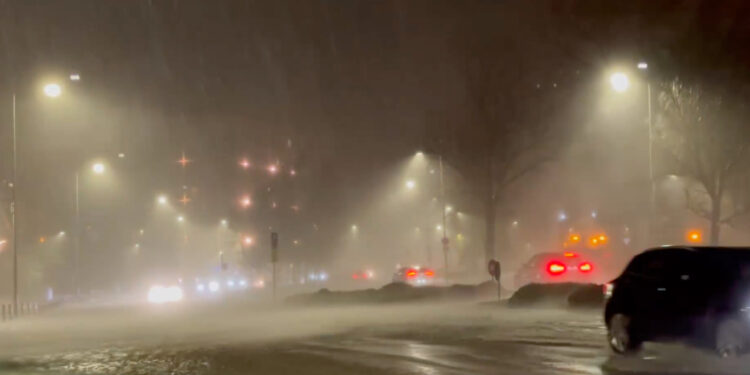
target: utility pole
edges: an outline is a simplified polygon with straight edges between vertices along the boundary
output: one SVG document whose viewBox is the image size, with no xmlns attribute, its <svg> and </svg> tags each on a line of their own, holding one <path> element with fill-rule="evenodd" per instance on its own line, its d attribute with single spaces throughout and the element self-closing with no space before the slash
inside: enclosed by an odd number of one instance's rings
<svg viewBox="0 0 750 375">
<path fill-rule="evenodd" d="M 80 296 L 80 246 L 81 229 L 80 224 L 80 201 L 79 178 L 79 173 L 78 170 L 75 174 L 75 217 L 74 240 L 74 273 L 73 277 L 74 281 L 73 287 L 74 287 L 76 296 Z"/>
<path fill-rule="evenodd" d="M 13 307 L 12 316 L 16 316 L 18 312 L 18 250 L 16 210 L 17 208 L 16 196 L 17 176 L 17 152 L 16 129 L 16 94 L 12 93 L 12 142 L 13 166 L 11 190 L 11 202 L 10 207 L 12 231 L 13 255 Z"/>
<path fill-rule="evenodd" d="M 448 250 L 449 252 L 449 239 L 447 236 L 447 216 L 447 208 L 445 192 L 444 175 L 444 166 L 442 154 L 439 154 L 440 191 L 442 205 L 442 237 L 441 241 L 443 249 L 444 260 L 445 276 L 446 283 L 448 283 L 449 279 Z"/>
</svg>

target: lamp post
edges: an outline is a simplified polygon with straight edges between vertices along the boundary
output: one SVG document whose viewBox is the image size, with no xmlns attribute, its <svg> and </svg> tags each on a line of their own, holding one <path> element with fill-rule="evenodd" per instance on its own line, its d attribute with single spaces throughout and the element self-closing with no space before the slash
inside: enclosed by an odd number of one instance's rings
<svg viewBox="0 0 750 375">
<path fill-rule="evenodd" d="M 76 295 L 80 295 L 80 246 L 82 234 L 80 223 L 81 222 L 80 207 L 80 171 L 76 171 L 75 176 L 75 224 L 74 247 L 74 268 L 73 283 Z M 97 175 L 103 174 L 106 170 L 105 165 L 99 162 L 92 165 L 92 172 Z"/>
<path fill-rule="evenodd" d="M 443 157 L 442 154 L 437 154 L 438 158 L 439 168 L 440 199 L 441 213 L 442 222 L 440 230 L 442 231 L 442 236 L 441 241 L 444 257 L 445 277 L 446 283 L 449 280 L 448 275 L 449 267 L 448 258 L 448 254 L 450 247 L 449 245 L 450 241 L 447 232 L 447 213 L 448 209 L 446 201 Z M 424 157 L 424 153 L 420 151 L 415 154 L 416 157 Z M 415 185 L 410 186 L 409 181 L 407 181 L 407 188 L 412 189 Z"/>
<path fill-rule="evenodd" d="M 12 94 L 12 182 L 9 186 L 11 190 L 11 198 L 10 209 L 12 232 L 12 242 L 13 264 L 12 268 L 13 276 L 12 316 L 18 315 L 18 304 L 19 300 L 18 291 L 18 261 L 17 228 L 17 220 L 16 216 L 17 210 L 17 196 L 16 192 L 17 188 L 18 167 L 17 130 L 17 100 L 15 90 Z M 61 86 L 55 83 L 49 83 L 43 87 L 43 91 L 46 96 L 51 98 L 55 98 L 61 95 L 62 91 Z"/>
<path fill-rule="evenodd" d="M 649 215 L 651 222 L 655 214 L 655 198 L 656 191 L 654 173 L 653 150 L 653 145 L 654 141 L 653 130 L 652 101 L 652 90 L 650 80 L 646 77 L 647 99 L 647 113 L 648 135 L 648 164 L 650 188 L 649 197 Z M 624 72 L 616 72 L 610 76 L 610 83 L 614 91 L 619 92 L 624 92 L 629 88 L 630 84 L 628 77 Z M 645 62 L 640 62 L 636 65 L 639 70 L 646 71 L 649 65 Z M 649 227 L 649 239 L 651 240 L 653 229 L 651 225 Z"/>
</svg>

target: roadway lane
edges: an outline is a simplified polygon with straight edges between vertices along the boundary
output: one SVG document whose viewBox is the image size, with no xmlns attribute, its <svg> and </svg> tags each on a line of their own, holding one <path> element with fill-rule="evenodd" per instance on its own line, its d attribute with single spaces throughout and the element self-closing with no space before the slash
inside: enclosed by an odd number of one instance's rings
<svg viewBox="0 0 750 375">
<path fill-rule="evenodd" d="M 604 341 L 604 328 L 597 311 L 517 310 L 484 307 L 474 304 L 457 304 L 349 307 L 343 308 L 280 308 L 265 306 L 206 306 L 151 308 L 124 306 L 70 309 L 0 326 L 0 374 L 344 374 L 721 374 L 747 374 L 748 360 L 722 361 L 708 353 L 673 345 L 647 345 L 643 353 L 631 358 L 611 357 Z"/>
</svg>

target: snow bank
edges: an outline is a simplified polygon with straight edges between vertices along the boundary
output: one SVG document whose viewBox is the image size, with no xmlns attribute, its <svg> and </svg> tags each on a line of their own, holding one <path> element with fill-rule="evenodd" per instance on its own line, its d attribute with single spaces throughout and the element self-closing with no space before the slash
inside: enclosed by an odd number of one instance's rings
<svg viewBox="0 0 750 375">
<path fill-rule="evenodd" d="M 524 286 L 515 292 L 508 302 L 509 306 L 514 307 L 547 306 L 545 307 L 600 307 L 603 303 L 602 286 L 595 284 L 565 283 L 558 283 L 542 284 L 533 283 Z"/>
</svg>

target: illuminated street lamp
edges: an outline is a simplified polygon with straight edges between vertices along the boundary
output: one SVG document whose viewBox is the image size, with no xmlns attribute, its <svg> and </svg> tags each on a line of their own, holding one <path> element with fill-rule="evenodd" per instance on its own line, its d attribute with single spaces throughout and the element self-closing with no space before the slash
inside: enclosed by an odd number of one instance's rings
<svg viewBox="0 0 750 375">
<path fill-rule="evenodd" d="M 277 165 L 275 164 L 270 164 L 267 168 L 268 172 L 272 175 L 273 175 L 277 174 L 279 169 Z"/>
<path fill-rule="evenodd" d="M 104 164 L 102 163 L 96 163 L 92 165 L 92 171 L 97 174 L 102 174 L 105 172 L 106 168 Z"/>
<path fill-rule="evenodd" d="M 160 205 L 164 206 L 168 204 L 168 199 L 166 195 L 159 195 L 157 198 L 157 203 Z"/>
<path fill-rule="evenodd" d="M 654 218 L 655 212 L 656 187 L 654 178 L 653 147 L 654 142 L 653 129 L 652 102 L 652 93 L 650 81 L 646 78 L 648 118 L 647 116 L 648 128 L 648 162 L 650 186 L 650 199 L 649 203 L 650 213 L 650 217 Z M 630 84 L 629 80 L 626 74 L 621 72 L 616 72 L 610 76 L 610 83 L 614 91 L 619 92 L 624 92 L 629 88 Z M 643 60 L 636 65 L 639 70 L 646 72 L 648 68 L 648 64 Z M 649 232 L 653 231 L 653 228 L 649 227 Z"/>
<path fill-rule="evenodd" d="M 616 72 L 610 76 L 610 83 L 613 89 L 617 92 L 624 92 L 629 88 L 630 84 L 629 80 L 626 74 L 621 72 Z"/>
<path fill-rule="evenodd" d="M 55 98 L 59 97 L 62 93 L 62 91 L 61 86 L 55 83 L 49 83 L 44 86 L 43 91 L 46 96 L 51 98 Z"/>
<path fill-rule="evenodd" d="M 244 209 L 249 207 L 252 205 L 252 201 L 250 197 L 247 195 L 243 196 L 242 196 L 239 201 L 240 206 Z"/>
<path fill-rule="evenodd" d="M 12 155 L 12 180 L 9 186 L 11 188 L 10 217 L 10 224 L 12 228 L 12 235 L 11 239 L 12 243 L 12 315 L 18 314 L 18 245 L 17 236 L 16 213 L 17 208 L 16 201 L 16 195 L 18 180 L 18 162 L 17 139 L 17 104 L 16 93 L 12 92 L 11 98 L 12 102 L 11 111 Z M 55 83 L 49 83 L 42 88 L 45 96 L 52 98 L 58 97 L 62 94 L 62 90 L 61 86 Z"/>
<path fill-rule="evenodd" d="M 82 233 L 81 228 L 80 200 L 81 196 L 80 191 L 80 173 L 78 169 L 75 174 L 75 231 L 73 236 L 75 253 L 74 258 L 75 267 L 74 268 L 74 285 L 77 295 L 79 292 L 79 281 L 80 259 L 80 245 Z M 101 175 L 105 173 L 106 169 L 103 163 L 98 162 L 91 165 L 91 171 L 96 175 Z"/>
<path fill-rule="evenodd" d="M 221 225 L 226 227 L 228 224 L 228 223 L 227 219 L 221 219 L 220 222 Z"/>
<path fill-rule="evenodd" d="M 181 215 L 177 217 L 177 222 L 181 223 L 185 221 L 183 220 L 185 220 L 183 216 L 181 216 Z"/>
<path fill-rule="evenodd" d="M 249 160 L 245 158 L 244 158 L 239 161 L 240 168 L 241 167 L 244 169 L 248 169 L 251 165 Z"/>
<path fill-rule="evenodd" d="M 244 236 L 242 241 L 245 246 L 249 246 L 253 245 L 254 241 L 254 239 L 250 236 Z"/>
<path fill-rule="evenodd" d="M 405 185 L 407 189 L 412 190 L 416 187 L 416 182 L 413 180 L 410 180 L 406 181 Z"/>
</svg>

